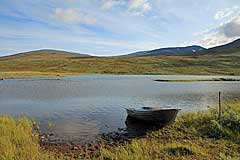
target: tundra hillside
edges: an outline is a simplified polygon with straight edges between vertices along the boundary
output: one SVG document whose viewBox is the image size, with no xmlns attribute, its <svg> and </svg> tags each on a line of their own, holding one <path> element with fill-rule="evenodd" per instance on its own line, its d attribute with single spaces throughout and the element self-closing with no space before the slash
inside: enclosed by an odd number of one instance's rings
<svg viewBox="0 0 240 160">
<path fill-rule="evenodd" d="M 171 74 L 178 75 L 176 74 L 193 75 L 240 75 L 240 38 L 227 44 L 207 49 L 200 46 L 193 46 L 155 49 L 156 50 L 145 51 L 114 57 L 97 57 L 88 55 L 55 50 L 41 50 L 22 53 L 4 57 L 0 57 L 0 78 L 35 77 L 50 77 L 67 75 L 90 74 L 163 74 L 167 75 Z"/>
<path fill-rule="evenodd" d="M 67 53 L 63 54 L 58 54 L 59 51 L 34 51 L 36 52 L 26 54 L 9 56 L 0 58 L 0 78 L 32 77 L 39 77 L 58 76 L 67 75 L 90 74 L 163 74 L 167 75 L 171 74 L 198 75 L 240 75 L 240 52 L 223 54 L 211 55 L 212 54 L 189 56 L 155 56 L 133 57 L 103 57 L 83 56 L 76 54 L 71 54 Z"/>
</svg>

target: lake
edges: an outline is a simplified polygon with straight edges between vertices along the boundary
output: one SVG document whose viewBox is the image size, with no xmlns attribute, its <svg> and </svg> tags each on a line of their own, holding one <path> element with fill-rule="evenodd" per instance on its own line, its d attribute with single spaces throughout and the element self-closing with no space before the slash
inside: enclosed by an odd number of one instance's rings
<svg viewBox="0 0 240 160">
<path fill-rule="evenodd" d="M 140 75 L 84 75 L 80 76 L 71 76 L 58 79 L 32 78 L 34 79 L 8 79 L 0 81 L 0 114 L 9 114 L 15 116 L 26 115 L 39 121 L 42 133 L 53 133 L 52 139 L 60 142 L 64 140 L 89 141 L 99 134 L 117 130 L 125 127 L 126 112 L 123 107 L 137 107 L 158 105 L 182 108 L 181 112 L 207 109 L 209 106 L 218 102 L 218 92 L 221 91 L 224 100 L 240 97 L 240 82 L 225 82 L 227 81 L 217 82 L 157 82 L 153 79 L 166 78 L 199 78 L 220 77 L 218 76 L 196 76 Z"/>
</svg>

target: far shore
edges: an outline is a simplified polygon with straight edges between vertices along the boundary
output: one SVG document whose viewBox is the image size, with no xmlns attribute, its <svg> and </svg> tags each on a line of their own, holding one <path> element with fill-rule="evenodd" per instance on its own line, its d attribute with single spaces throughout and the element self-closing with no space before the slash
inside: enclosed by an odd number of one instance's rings
<svg viewBox="0 0 240 160">
<path fill-rule="evenodd" d="M 8 71 L 4 72 L 0 72 L 0 80 L 9 79 L 26 78 L 57 78 L 66 76 L 79 75 L 84 75 L 84 73 L 64 73 L 50 72 L 46 72 L 30 71 Z"/>
<path fill-rule="evenodd" d="M 165 82 L 193 82 L 208 81 L 240 81 L 240 78 L 226 78 L 220 77 L 222 78 L 196 78 L 180 79 L 157 79 L 154 81 Z"/>
<path fill-rule="evenodd" d="M 58 78 L 68 76 L 90 75 L 94 74 L 105 75 L 162 75 L 160 74 L 122 74 L 104 73 L 89 73 L 63 72 L 49 72 L 31 71 L 2 71 L 4 72 L 0 72 L 0 80 L 9 79 L 35 78 Z M 154 81 L 167 82 L 188 82 L 207 81 L 240 81 L 240 78 L 227 78 L 223 77 L 225 78 L 192 78 L 180 79 L 182 78 L 171 79 L 165 78 L 157 79 Z M 232 75 L 220 75 L 216 74 L 211 75 L 207 74 L 207 75 L 190 74 L 188 75 L 197 76 L 234 76 Z M 183 75 L 181 74 L 173 74 L 176 75 Z M 167 74 L 162 74 L 165 75 L 169 75 Z"/>
</svg>

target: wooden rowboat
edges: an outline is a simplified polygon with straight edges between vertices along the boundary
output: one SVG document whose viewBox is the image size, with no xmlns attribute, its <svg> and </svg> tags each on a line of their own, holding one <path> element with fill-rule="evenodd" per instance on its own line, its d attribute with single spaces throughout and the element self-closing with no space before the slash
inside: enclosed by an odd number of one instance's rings
<svg viewBox="0 0 240 160">
<path fill-rule="evenodd" d="M 165 124 L 170 123 L 174 121 L 180 109 L 172 108 L 168 108 L 150 107 L 143 107 L 139 109 L 130 108 L 126 108 L 128 115 L 128 116 L 139 120 L 151 122 L 156 122 Z"/>
</svg>

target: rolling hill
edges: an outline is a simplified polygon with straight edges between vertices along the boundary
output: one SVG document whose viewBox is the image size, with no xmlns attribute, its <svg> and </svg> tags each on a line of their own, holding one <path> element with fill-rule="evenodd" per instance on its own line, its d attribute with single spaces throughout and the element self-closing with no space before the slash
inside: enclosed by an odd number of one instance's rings
<svg viewBox="0 0 240 160">
<path fill-rule="evenodd" d="M 172 51 L 164 52 L 168 49 L 163 49 L 156 50 L 157 53 L 153 50 L 150 55 L 146 56 L 144 52 L 129 56 L 107 57 L 99 57 L 82 54 L 53 50 L 42 50 L 27 52 L 9 56 L 0 57 L 0 78 L 35 77 L 63 75 L 94 74 L 162 74 L 169 75 L 167 74 L 210 75 L 240 75 L 240 56 L 239 47 L 240 39 L 231 43 L 225 45 L 207 49 L 197 46 L 169 48 Z M 170 54 L 167 56 L 159 56 L 159 50 L 165 55 Z M 195 51 L 193 55 L 193 49 L 198 51 Z M 179 56 L 180 53 L 185 56 Z M 186 54 L 187 51 L 190 54 Z"/>
<path fill-rule="evenodd" d="M 188 56 L 192 55 L 215 54 L 222 54 L 239 52 L 240 54 L 240 39 L 238 39 L 234 41 L 224 45 L 222 45 L 207 49 L 200 46 L 194 45 L 193 46 L 179 47 L 163 48 L 146 51 L 142 51 L 129 54 L 125 55 L 121 55 L 121 57 L 132 57 L 151 56 L 177 56 L 188 55 Z"/>
<path fill-rule="evenodd" d="M 240 52 L 240 39 L 238 39 L 234 41 L 227 44 L 218 46 L 211 48 L 206 49 L 206 48 L 199 46 L 196 45 L 183 47 L 175 47 L 163 48 L 146 51 L 141 51 L 133 53 L 117 56 L 115 57 L 134 57 L 155 56 L 179 56 L 183 55 L 187 56 L 203 54 L 208 54 L 227 53 L 231 53 Z M 0 57 L 0 59 L 4 59 L 13 58 L 11 59 L 18 58 L 36 58 L 55 57 L 60 58 L 58 57 L 67 58 L 71 57 L 73 58 L 90 57 L 94 57 L 86 54 L 82 54 L 64 51 L 58 50 L 54 50 L 46 49 L 44 50 L 39 50 L 20 53 L 8 56 Z"/>
<path fill-rule="evenodd" d="M 187 55 L 196 54 L 194 53 L 202 51 L 206 50 L 206 49 L 200 46 L 196 46 L 196 45 L 194 46 L 178 47 L 164 48 L 156 49 L 148 51 L 142 51 L 125 55 L 123 55 L 123 57 L 127 57 L 144 56 L 165 56 L 182 55 Z"/>
<path fill-rule="evenodd" d="M 213 54 L 232 53 L 239 52 L 240 54 L 240 39 L 238 39 L 234 41 L 226 44 L 224 45 L 217 46 L 212 48 L 210 48 L 201 52 L 203 54 Z"/>
<path fill-rule="evenodd" d="M 25 52 L 12 55 L 1 57 L 0 56 L 0 60 L 7 59 L 23 58 L 32 59 L 38 59 L 53 58 L 57 58 L 61 57 L 61 58 L 78 57 L 91 57 L 90 55 L 84 54 L 75 53 L 71 52 L 57 50 L 43 49 L 45 50 L 40 50 Z"/>
</svg>

